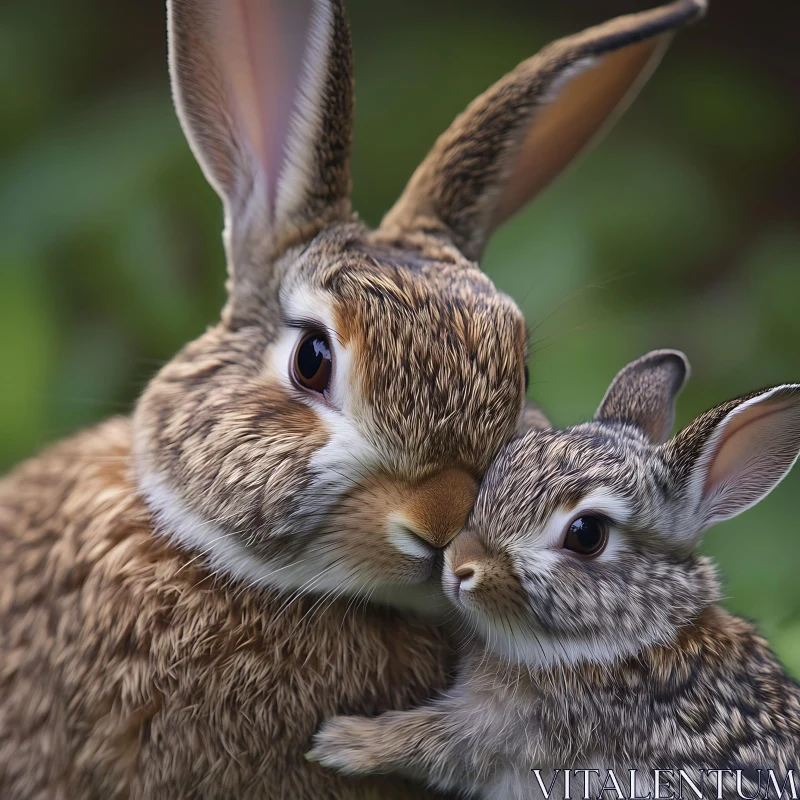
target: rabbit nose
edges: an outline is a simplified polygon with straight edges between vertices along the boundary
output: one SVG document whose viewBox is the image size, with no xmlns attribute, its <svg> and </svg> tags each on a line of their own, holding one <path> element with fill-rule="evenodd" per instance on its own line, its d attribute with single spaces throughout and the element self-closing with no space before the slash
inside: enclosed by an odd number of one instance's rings
<svg viewBox="0 0 800 800">
<path fill-rule="evenodd" d="M 472 588 L 478 584 L 483 572 L 482 564 L 487 560 L 487 551 L 482 541 L 474 531 L 467 529 L 462 532 L 453 542 L 445 553 L 445 563 L 454 576 L 458 579 L 461 588 Z"/>
<path fill-rule="evenodd" d="M 461 565 L 453 570 L 453 574 L 458 580 L 460 590 L 468 591 L 476 587 L 480 581 L 481 573 L 480 567 L 472 561 Z"/>
<path fill-rule="evenodd" d="M 410 529 L 417 536 L 432 546 L 439 548 L 446 546 L 462 527 L 477 495 L 477 483 L 474 477 L 465 471 L 457 468 L 448 468 L 439 472 L 410 488 L 402 511 Z"/>
</svg>

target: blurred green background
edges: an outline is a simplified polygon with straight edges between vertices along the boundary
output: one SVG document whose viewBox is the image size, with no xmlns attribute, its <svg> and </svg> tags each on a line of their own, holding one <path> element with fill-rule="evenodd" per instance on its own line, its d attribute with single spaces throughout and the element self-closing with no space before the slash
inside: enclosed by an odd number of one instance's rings
<svg viewBox="0 0 800 800">
<path fill-rule="evenodd" d="M 589 417 L 618 367 L 652 347 L 680 347 L 689 354 L 695 373 L 679 407 L 679 423 L 731 396 L 771 383 L 800 380 L 800 60 L 797 56 L 800 4 L 795 0 L 715 0 L 705 22 L 679 35 L 654 78 L 608 139 L 495 238 L 484 262 L 490 275 L 523 306 L 534 333 L 530 392 L 559 424 Z M 224 298 L 220 205 L 190 155 L 172 111 L 167 81 L 163 3 L 149 0 L 4 0 L 0 18 L 0 464 L 3 470 L 53 440 L 111 414 L 125 413 L 154 369 L 216 318 Z M 354 163 L 354 205 L 369 223 L 377 223 L 437 135 L 472 97 L 549 40 L 623 12 L 644 8 L 644 0 L 407 0 L 396 3 L 349 0 L 356 55 L 357 111 Z M 761 506 L 709 533 L 705 546 L 722 564 L 729 607 L 759 622 L 795 675 L 800 675 L 800 526 L 792 499 L 800 490 L 799 468 Z"/>
</svg>

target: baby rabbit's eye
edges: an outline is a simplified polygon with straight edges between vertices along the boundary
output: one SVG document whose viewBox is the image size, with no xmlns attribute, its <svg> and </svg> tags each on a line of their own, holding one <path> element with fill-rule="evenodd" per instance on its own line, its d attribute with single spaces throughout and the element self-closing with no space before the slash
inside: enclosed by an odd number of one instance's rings
<svg viewBox="0 0 800 800">
<path fill-rule="evenodd" d="M 325 393 L 329 386 L 332 369 L 332 358 L 330 344 L 326 335 L 319 331 L 313 331 L 305 334 L 301 339 L 295 352 L 293 363 L 293 378 L 303 388 L 321 394 Z"/>
<path fill-rule="evenodd" d="M 609 528 L 608 521 L 602 517 L 591 515 L 584 515 L 574 520 L 569 527 L 563 544 L 563 548 L 585 558 L 592 558 L 601 554 L 607 545 L 609 534 Z"/>
</svg>

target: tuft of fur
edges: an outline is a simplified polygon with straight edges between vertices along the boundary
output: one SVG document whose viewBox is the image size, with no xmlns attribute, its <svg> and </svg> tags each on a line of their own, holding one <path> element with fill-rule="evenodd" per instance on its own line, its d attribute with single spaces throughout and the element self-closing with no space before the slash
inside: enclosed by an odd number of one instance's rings
<svg viewBox="0 0 800 800">
<path fill-rule="evenodd" d="M 293 600 L 282 594 L 235 584 L 208 571 L 199 553 L 186 553 L 152 531 L 152 517 L 133 484 L 129 420 L 116 419 L 65 442 L 20 467 L 0 483 L 0 614 L 0 785 L 8 798 L 318 798 L 389 798 L 421 795 L 396 779 L 355 780 L 332 775 L 302 759 L 313 732 L 324 718 L 336 713 L 373 713 L 409 707 L 444 685 L 452 650 L 440 629 L 412 621 L 391 610 L 301 595 Z"/>
</svg>

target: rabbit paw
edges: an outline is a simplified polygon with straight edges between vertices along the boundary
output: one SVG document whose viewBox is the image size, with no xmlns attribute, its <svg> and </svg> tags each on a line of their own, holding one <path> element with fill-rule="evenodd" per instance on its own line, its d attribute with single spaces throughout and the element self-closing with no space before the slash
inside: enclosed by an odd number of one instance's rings
<svg viewBox="0 0 800 800">
<path fill-rule="evenodd" d="M 376 735 L 376 727 L 372 719 L 355 716 L 337 716 L 325 722 L 314 736 L 312 749 L 305 755 L 306 759 L 351 775 L 360 775 L 382 771 L 382 765 L 378 752 L 380 737 Z"/>
</svg>

